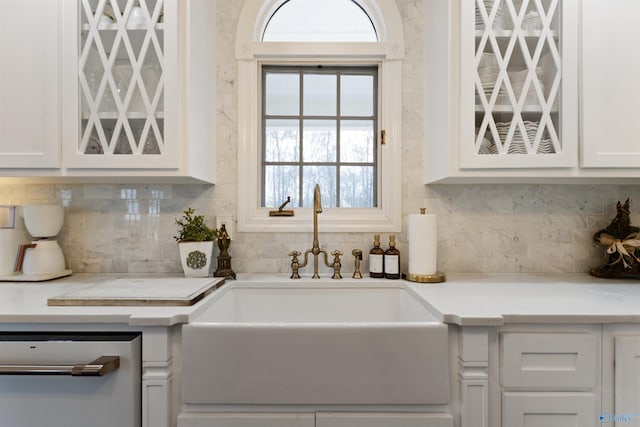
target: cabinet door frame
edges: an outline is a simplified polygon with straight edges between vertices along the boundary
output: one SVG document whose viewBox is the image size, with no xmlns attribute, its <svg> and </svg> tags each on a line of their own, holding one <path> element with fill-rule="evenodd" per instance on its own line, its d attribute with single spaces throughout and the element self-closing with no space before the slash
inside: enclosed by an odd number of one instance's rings
<svg viewBox="0 0 640 427">
<path fill-rule="evenodd" d="M 0 75 L 7 73 L 0 80 L 0 101 L 0 138 L 11 138 L 1 142 L 7 148 L 0 148 L 0 168 L 59 168 L 61 161 L 60 148 L 61 130 L 60 117 L 61 111 L 60 104 L 61 82 L 60 78 L 61 20 L 61 7 L 55 2 L 47 2 L 37 6 L 23 1 L 15 1 L 10 4 L 3 4 L 3 16 L 8 20 L 1 31 L 14 36 L 7 36 L 7 42 L 1 50 L 3 56 Z M 36 49 L 38 54 L 30 51 L 31 48 Z M 9 152 L 8 147 L 16 147 Z M 9 128 L 1 131 L 5 125 Z"/>
<path fill-rule="evenodd" d="M 621 335 L 615 336 L 614 341 L 615 368 L 614 377 L 614 410 L 613 415 L 620 417 L 620 424 L 634 427 L 640 425 L 640 418 L 638 415 L 637 404 L 640 400 L 640 389 L 637 385 L 640 378 L 640 330 L 637 335 Z M 607 415 L 603 411 L 603 415 Z"/>
<path fill-rule="evenodd" d="M 475 93 L 475 45 L 476 41 L 475 22 L 475 10 L 476 0 L 461 0 L 460 17 L 460 64 L 459 123 L 458 158 L 460 169 L 493 169 L 536 168 L 566 168 L 578 166 L 578 85 L 577 81 L 578 71 L 578 0 L 560 0 L 562 10 L 558 12 L 561 17 L 561 46 L 562 52 L 560 106 L 560 141 L 563 151 L 553 154 L 506 154 L 502 155 L 484 154 L 477 154 L 474 149 L 475 135 L 475 103 L 473 94 Z"/>
<path fill-rule="evenodd" d="M 640 168 L 640 146 L 638 142 L 638 132 L 640 125 L 638 118 L 639 109 L 637 102 L 640 86 L 637 82 L 637 73 L 640 68 L 640 57 L 636 54 L 631 54 L 625 49 L 632 45 L 634 53 L 637 49 L 637 37 L 640 33 L 637 23 L 637 15 L 628 6 L 633 5 L 636 12 L 640 9 L 636 1 L 610 2 L 598 0 L 581 1 L 580 10 L 581 21 L 580 26 L 580 76 L 581 164 L 582 168 Z M 629 34 L 633 29 L 635 37 Z"/>
<path fill-rule="evenodd" d="M 163 70 L 164 86 L 164 136 L 165 146 L 163 154 L 145 155 L 128 155 L 124 154 L 88 155 L 78 151 L 81 130 L 80 107 L 80 93 L 78 84 L 79 72 L 78 60 L 80 53 L 80 22 L 79 17 L 80 9 L 78 0 L 62 0 L 62 45 L 61 49 L 62 91 L 62 163 L 64 167 L 72 169 L 180 169 L 182 155 L 180 146 L 183 139 L 179 129 L 180 119 L 180 95 L 181 91 L 179 87 L 181 68 L 179 64 L 187 61 L 180 61 L 180 43 L 179 30 L 184 13 L 181 13 L 186 6 L 180 4 L 179 0 L 164 0 L 164 65 Z"/>
</svg>

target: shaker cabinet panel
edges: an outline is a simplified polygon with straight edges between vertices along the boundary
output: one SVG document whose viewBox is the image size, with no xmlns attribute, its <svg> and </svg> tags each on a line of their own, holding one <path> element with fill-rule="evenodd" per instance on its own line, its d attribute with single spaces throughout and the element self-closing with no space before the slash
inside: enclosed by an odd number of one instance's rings
<svg viewBox="0 0 640 427">
<path fill-rule="evenodd" d="M 317 412 L 315 427 L 421 427 L 453 427 L 453 417 L 449 414 L 409 413 L 391 413 L 327 412 Z"/>
<path fill-rule="evenodd" d="M 511 388 L 590 389 L 596 385 L 596 378 L 599 367 L 597 357 L 599 341 L 595 334 L 564 333 L 515 333 L 510 332 L 502 334 L 501 345 L 501 382 L 504 387 Z"/>
<path fill-rule="evenodd" d="M 538 393 L 504 392 L 502 402 L 502 427 L 563 427 L 568 426 L 595 427 L 597 419 L 596 408 L 596 400 L 594 394 L 584 393 Z"/>
<path fill-rule="evenodd" d="M 636 427 L 640 426 L 640 416 L 638 416 L 638 408 L 640 408 L 640 336 L 615 336 L 615 378 L 614 401 L 614 414 L 627 414 L 620 420 L 620 424 Z"/>
<path fill-rule="evenodd" d="M 315 413 L 299 413 L 201 413 L 199 414 L 183 413 L 178 416 L 178 427 L 315 427 Z"/>
<path fill-rule="evenodd" d="M 640 97 L 640 56 L 638 52 L 640 4 L 637 0 L 582 0 L 581 5 L 582 20 L 581 27 L 581 96 L 580 100 L 582 153 L 581 162 L 583 167 L 613 167 L 636 168 L 640 167 L 640 142 L 638 138 L 640 134 L 640 105 L 638 101 Z"/>
<path fill-rule="evenodd" d="M 60 16 L 58 2 L 52 1 L 24 0 L 3 0 L 0 16 L 0 168 L 56 168 L 60 166 L 59 148 L 61 133 L 59 114 L 60 86 L 59 62 L 60 42 L 58 29 Z"/>
</svg>

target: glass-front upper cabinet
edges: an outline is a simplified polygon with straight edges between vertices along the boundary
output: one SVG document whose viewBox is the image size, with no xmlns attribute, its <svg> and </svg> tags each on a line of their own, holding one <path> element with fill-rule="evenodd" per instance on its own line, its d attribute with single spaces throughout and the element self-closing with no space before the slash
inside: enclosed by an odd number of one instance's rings
<svg viewBox="0 0 640 427">
<path fill-rule="evenodd" d="M 576 6 L 574 0 L 462 0 L 461 113 L 460 163 L 462 168 L 568 167 L 577 163 L 577 60 L 575 56 L 577 51 Z"/>
<path fill-rule="evenodd" d="M 178 138 L 169 137 L 177 119 L 177 113 L 165 107 L 178 102 L 169 103 L 172 91 L 177 91 L 175 63 L 178 55 L 170 40 L 177 39 L 177 4 L 171 0 L 78 0 L 76 4 L 78 21 L 77 88 L 79 126 L 77 143 L 65 158 L 65 165 L 74 167 L 114 168 L 119 167 L 151 168 L 175 166 L 178 158 Z"/>
</svg>

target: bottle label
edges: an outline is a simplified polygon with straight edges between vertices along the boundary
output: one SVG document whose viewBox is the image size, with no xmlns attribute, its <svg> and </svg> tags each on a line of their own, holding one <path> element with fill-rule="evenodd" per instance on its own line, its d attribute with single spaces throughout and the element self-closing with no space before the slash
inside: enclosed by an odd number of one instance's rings
<svg viewBox="0 0 640 427">
<path fill-rule="evenodd" d="M 372 273 L 383 273 L 383 255 L 379 254 L 370 254 L 370 258 L 369 263 L 370 261 L 369 271 Z"/>
<path fill-rule="evenodd" d="M 385 273 L 390 274 L 399 274 L 399 256 L 397 255 L 385 255 L 384 266 L 385 264 Z"/>
</svg>

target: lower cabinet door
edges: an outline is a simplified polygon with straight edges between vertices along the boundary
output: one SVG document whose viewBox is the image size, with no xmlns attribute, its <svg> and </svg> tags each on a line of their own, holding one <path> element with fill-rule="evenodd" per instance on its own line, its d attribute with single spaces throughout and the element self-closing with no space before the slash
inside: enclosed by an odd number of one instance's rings
<svg viewBox="0 0 640 427">
<path fill-rule="evenodd" d="M 178 427 L 453 427 L 453 416 L 448 414 L 402 413 L 317 412 L 319 413 L 183 413 L 178 416 Z"/>
<path fill-rule="evenodd" d="M 640 401 L 640 336 L 619 336 L 615 338 L 615 392 L 614 396 L 615 414 L 602 413 L 603 421 L 616 421 L 618 425 L 622 425 L 632 427 L 640 427 L 640 407 L 638 404 Z"/>
<path fill-rule="evenodd" d="M 449 414 L 402 413 L 362 413 L 318 412 L 316 415 L 316 422 L 315 427 L 453 427 L 453 417 Z"/>
<path fill-rule="evenodd" d="M 569 426 L 592 427 L 596 426 L 598 419 L 595 396 L 591 393 L 571 392 L 562 393 L 558 392 L 504 392 L 502 396 L 502 427 L 564 427 Z"/>
<path fill-rule="evenodd" d="M 183 413 L 178 416 L 178 427 L 315 427 L 315 413 L 215 413 L 187 414 Z"/>
</svg>

